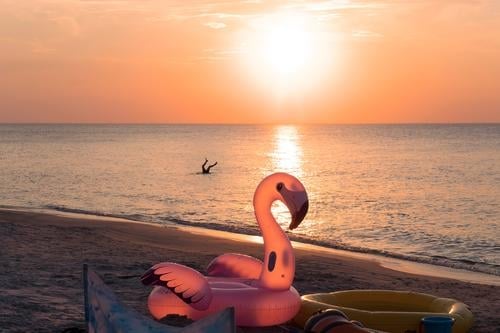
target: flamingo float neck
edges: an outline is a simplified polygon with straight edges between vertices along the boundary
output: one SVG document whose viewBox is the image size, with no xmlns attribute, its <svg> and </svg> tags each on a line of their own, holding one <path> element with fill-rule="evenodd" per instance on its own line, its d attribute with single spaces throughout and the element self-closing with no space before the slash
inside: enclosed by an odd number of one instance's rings
<svg viewBox="0 0 500 333">
<path fill-rule="evenodd" d="M 264 263 L 259 280 L 259 284 L 261 287 L 273 290 L 285 290 L 289 289 L 293 282 L 295 271 L 295 259 L 292 246 L 287 236 L 275 219 L 271 211 L 271 208 L 274 201 L 283 199 L 276 187 L 282 181 L 285 174 L 278 173 L 270 176 L 263 180 L 256 189 L 253 202 L 256 219 L 259 225 L 264 242 L 264 252 L 265 250 Z"/>
</svg>

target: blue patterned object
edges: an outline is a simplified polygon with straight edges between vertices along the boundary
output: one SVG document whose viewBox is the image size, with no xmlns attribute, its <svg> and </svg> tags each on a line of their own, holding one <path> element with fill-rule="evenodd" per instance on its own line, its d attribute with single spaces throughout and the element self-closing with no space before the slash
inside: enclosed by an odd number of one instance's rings
<svg viewBox="0 0 500 333">
<path fill-rule="evenodd" d="M 234 316 L 234 308 L 227 308 L 220 312 L 197 321 L 186 327 L 175 327 L 159 323 L 138 313 L 121 302 L 113 292 L 102 280 L 95 272 L 91 270 L 84 263 L 83 270 L 85 306 L 85 318 L 89 333 L 123 333 L 127 332 L 144 333 L 181 333 L 185 332 L 196 333 L 235 333 L 236 330 Z"/>
</svg>

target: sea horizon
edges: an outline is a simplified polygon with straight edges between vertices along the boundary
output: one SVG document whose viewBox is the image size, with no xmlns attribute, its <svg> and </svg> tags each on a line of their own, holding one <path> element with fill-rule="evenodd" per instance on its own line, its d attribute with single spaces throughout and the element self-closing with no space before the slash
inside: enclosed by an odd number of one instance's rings
<svg viewBox="0 0 500 333">
<path fill-rule="evenodd" d="M 273 123 L 259 122 L 251 123 L 237 122 L 233 123 L 227 122 L 215 122 L 213 123 L 209 122 L 205 123 L 201 122 L 0 122 L 0 125 L 97 125 L 115 125 L 164 126 L 172 125 L 173 126 L 261 126 L 259 125 L 268 126 L 341 126 L 345 125 L 350 126 L 358 126 L 380 125 L 384 126 L 415 125 L 487 125 L 500 125 L 500 122 L 496 121 L 462 122 L 369 122 L 365 123 L 359 122 L 336 122 L 332 123 L 318 122 L 292 122 L 288 123 L 280 121 Z"/>
</svg>

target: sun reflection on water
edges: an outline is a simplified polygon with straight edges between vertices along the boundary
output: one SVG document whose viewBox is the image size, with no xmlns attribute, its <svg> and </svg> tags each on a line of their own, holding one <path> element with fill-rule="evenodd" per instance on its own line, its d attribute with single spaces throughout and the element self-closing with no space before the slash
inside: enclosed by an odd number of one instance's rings
<svg viewBox="0 0 500 333">
<path fill-rule="evenodd" d="M 299 142 L 299 136 L 297 128 L 293 126 L 280 126 L 276 128 L 274 136 L 274 149 L 271 154 L 272 161 L 275 172 L 286 172 L 300 179 L 303 173 L 302 168 L 302 151 Z M 273 204 L 272 211 L 277 221 L 283 228 L 287 229 L 290 219 L 290 214 L 287 207 L 281 202 L 278 201 Z"/>
<path fill-rule="evenodd" d="M 281 171 L 289 173 L 299 178 L 302 176 L 302 151 L 299 142 L 299 135 L 296 127 L 292 126 L 280 126 L 276 128 L 274 139 L 274 150 L 272 154 L 272 160 L 276 171 Z"/>
</svg>

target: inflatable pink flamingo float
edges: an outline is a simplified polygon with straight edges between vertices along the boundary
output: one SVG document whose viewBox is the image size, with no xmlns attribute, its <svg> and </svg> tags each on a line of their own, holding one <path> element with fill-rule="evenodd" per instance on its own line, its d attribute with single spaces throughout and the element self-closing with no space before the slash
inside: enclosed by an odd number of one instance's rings
<svg viewBox="0 0 500 333">
<path fill-rule="evenodd" d="M 140 278 L 145 285 L 156 285 L 148 299 L 148 306 L 152 315 L 158 319 L 170 314 L 186 315 L 192 319 L 196 320 L 231 306 L 235 308 L 236 324 L 240 326 L 268 326 L 283 323 L 294 317 L 300 308 L 300 296 L 292 285 L 295 272 L 295 259 L 290 241 L 273 216 L 271 210 L 272 203 L 277 200 L 282 201 L 288 208 L 291 214 L 290 230 L 298 227 L 308 211 L 308 199 L 304 186 L 294 177 L 285 173 L 275 173 L 265 178 L 257 187 L 253 200 L 255 215 L 264 240 L 264 262 L 252 257 L 240 254 L 224 254 L 214 259 L 208 266 L 208 276 L 204 276 L 196 270 L 176 263 L 166 262 L 156 264 Z"/>
</svg>

